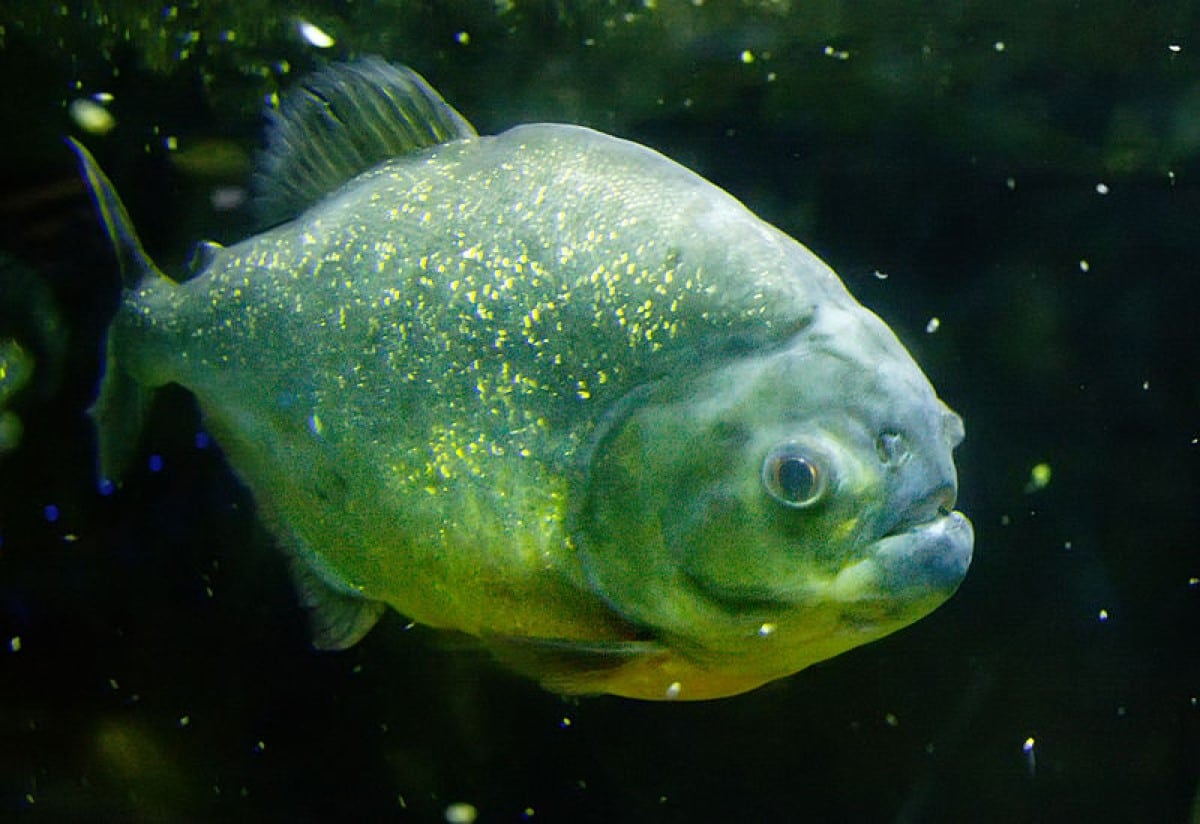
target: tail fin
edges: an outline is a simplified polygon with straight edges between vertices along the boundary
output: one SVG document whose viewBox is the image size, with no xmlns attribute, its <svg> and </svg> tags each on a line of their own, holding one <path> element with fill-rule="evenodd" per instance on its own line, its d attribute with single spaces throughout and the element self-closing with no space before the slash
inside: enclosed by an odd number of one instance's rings
<svg viewBox="0 0 1200 824">
<path fill-rule="evenodd" d="M 101 486 L 118 482 L 132 459 L 154 390 L 140 384 L 120 363 L 120 342 L 111 328 L 104 344 L 105 360 L 99 394 L 89 412 L 97 428 L 99 455 L 98 470 Z M 68 144 L 78 158 L 81 170 L 116 254 L 126 295 L 149 285 L 146 281 L 152 279 L 160 283 L 174 285 L 173 281 L 160 271 L 144 251 L 127 212 L 111 182 L 85 147 L 74 139 L 67 138 Z"/>
</svg>

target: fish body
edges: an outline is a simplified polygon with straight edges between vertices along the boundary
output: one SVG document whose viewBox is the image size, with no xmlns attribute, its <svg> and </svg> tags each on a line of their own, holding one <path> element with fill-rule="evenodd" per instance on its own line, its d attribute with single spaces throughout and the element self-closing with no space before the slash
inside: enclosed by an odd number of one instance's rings
<svg viewBox="0 0 1200 824">
<path fill-rule="evenodd" d="M 125 265 L 128 287 L 107 339 L 108 369 L 96 408 L 103 473 L 116 475 L 153 388 L 175 382 L 194 392 L 207 425 L 288 554 L 320 648 L 356 643 L 388 606 L 421 623 L 475 635 L 503 660 L 555 690 L 697 700 L 742 692 L 909 624 L 949 598 L 968 568 L 971 526 L 953 507 L 957 485 L 951 453 L 963 430 L 888 327 L 854 300 L 828 266 L 717 187 L 646 147 L 577 126 L 537 123 L 481 138 L 415 74 L 375 59 L 327 69 L 278 115 L 261 200 L 283 223 L 229 247 L 206 244 L 194 277 L 176 284 L 145 259 L 112 186 L 81 148 L 84 167 Z"/>
</svg>

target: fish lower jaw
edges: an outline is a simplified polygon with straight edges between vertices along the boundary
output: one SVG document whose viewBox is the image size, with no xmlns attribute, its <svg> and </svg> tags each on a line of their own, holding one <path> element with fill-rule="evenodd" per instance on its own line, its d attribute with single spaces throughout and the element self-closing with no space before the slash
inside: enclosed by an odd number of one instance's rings
<svg viewBox="0 0 1200 824">
<path fill-rule="evenodd" d="M 826 595 L 831 600 L 849 602 L 877 599 L 916 599 L 941 590 L 950 595 L 963 579 L 970 564 L 973 552 L 973 527 L 965 515 L 957 511 L 949 511 L 925 522 L 906 526 L 903 530 L 888 534 L 871 544 L 866 557 L 843 568 L 829 584 Z"/>
</svg>

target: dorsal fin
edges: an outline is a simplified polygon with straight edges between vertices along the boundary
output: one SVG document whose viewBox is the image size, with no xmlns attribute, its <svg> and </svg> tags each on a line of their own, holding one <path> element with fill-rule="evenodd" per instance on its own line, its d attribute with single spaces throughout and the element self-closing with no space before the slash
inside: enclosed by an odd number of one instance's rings
<svg viewBox="0 0 1200 824">
<path fill-rule="evenodd" d="M 300 86 L 285 95 L 278 109 L 269 110 L 267 145 L 255 173 L 256 210 L 266 226 L 290 219 L 347 181 L 386 160 L 443 143 L 476 136 L 475 130 L 419 75 L 407 67 L 390 64 L 378 57 L 367 57 L 353 62 L 330 65 L 305 79 Z"/>
</svg>

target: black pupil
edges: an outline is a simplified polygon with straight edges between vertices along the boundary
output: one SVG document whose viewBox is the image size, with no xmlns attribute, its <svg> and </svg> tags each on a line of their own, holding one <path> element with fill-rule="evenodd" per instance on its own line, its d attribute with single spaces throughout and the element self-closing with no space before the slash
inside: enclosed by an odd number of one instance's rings
<svg viewBox="0 0 1200 824">
<path fill-rule="evenodd" d="M 806 460 L 796 457 L 782 459 L 779 465 L 777 478 L 780 490 L 787 499 L 794 502 L 804 502 L 812 495 L 816 480 L 814 469 Z"/>
</svg>

